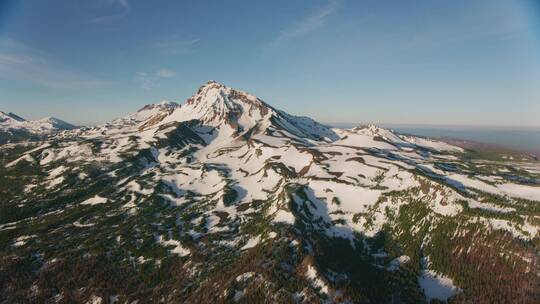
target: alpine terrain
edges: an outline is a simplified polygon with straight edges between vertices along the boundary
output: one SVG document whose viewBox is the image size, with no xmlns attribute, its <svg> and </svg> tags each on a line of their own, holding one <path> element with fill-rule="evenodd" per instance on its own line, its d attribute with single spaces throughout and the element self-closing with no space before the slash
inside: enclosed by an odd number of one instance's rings
<svg viewBox="0 0 540 304">
<path fill-rule="evenodd" d="M 13 113 L 7 113 L 0 111 L 0 144 L 20 142 L 31 140 L 33 141 L 46 139 L 49 135 L 66 130 L 76 129 L 76 127 L 60 119 L 52 117 L 47 117 L 39 120 L 29 121 Z"/>
<path fill-rule="evenodd" d="M 420 137 L 406 136 L 372 125 L 346 129 L 331 128 L 306 117 L 293 116 L 277 109 L 253 95 L 210 80 L 182 105 L 166 101 L 146 106 L 131 115 L 94 127 L 77 128 L 56 119 L 30 123 L 13 114 L 0 113 L 3 132 L 60 129 L 22 142 L 4 141 L 0 148 L 0 303 L 414 303 L 447 301 L 453 303 L 540 303 L 540 163 L 527 155 L 479 152 Z"/>
</svg>

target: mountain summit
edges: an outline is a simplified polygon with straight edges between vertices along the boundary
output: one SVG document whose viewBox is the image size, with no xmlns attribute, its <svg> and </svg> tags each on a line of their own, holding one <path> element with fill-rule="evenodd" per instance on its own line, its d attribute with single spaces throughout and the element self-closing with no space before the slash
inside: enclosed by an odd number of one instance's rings
<svg viewBox="0 0 540 304">
<path fill-rule="evenodd" d="M 27 120 L 13 113 L 7 113 L 0 111 L 0 144 L 27 141 L 34 141 L 39 140 L 62 131 L 75 129 L 76 127 L 69 123 L 54 117 L 48 117 L 37 120 Z"/>
<path fill-rule="evenodd" d="M 6 128 L 21 129 L 26 129 L 37 132 L 51 132 L 55 130 L 68 130 L 76 128 L 75 126 L 60 119 L 53 117 L 47 117 L 37 120 L 27 120 L 13 113 L 7 113 L 0 111 L 0 127 L 6 129 Z"/>
<path fill-rule="evenodd" d="M 7 113 L 0 111 L 0 123 L 3 124 L 12 124 L 18 122 L 22 122 L 26 120 L 23 118 L 11 112 Z"/>
<path fill-rule="evenodd" d="M 308 117 L 297 117 L 276 109 L 272 107 L 257 97 L 249 93 L 228 87 L 215 81 L 210 81 L 200 87 L 196 94 L 189 98 L 185 104 L 178 108 L 161 122 L 168 123 L 174 121 L 186 121 L 194 119 L 198 120 L 201 124 L 213 127 L 224 133 L 231 134 L 236 137 L 243 136 L 250 136 L 257 133 L 285 132 L 300 139 L 307 139 L 333 141 L 339 137 L 328 127 L 318 123 Z"/>
<path fill-rule="evenodd" d="M 291 115 L 275 108 L 253 95 L 212 81 L 205 84 L 181 106 L 171 102 L 152 103 L 123 118 L 92 128 L 81 128 L 40 139 L 39 143 L 0 146 L 0 279 L 0 302 L 61 302 L 102 303 L 110 299 L 124 303 L 422 303 L 433 300 L 473 303 L 505 302 L 536 303 L 540 295 L 538 286 L 540 230 L 540 193 L 538 164 L 525 161 L 521 156 L 489 155 L 489 159 L 443 142 L 400 134 L 371 125 L 348 129 L 331 128 L 308 118 Z"/>
</svg>

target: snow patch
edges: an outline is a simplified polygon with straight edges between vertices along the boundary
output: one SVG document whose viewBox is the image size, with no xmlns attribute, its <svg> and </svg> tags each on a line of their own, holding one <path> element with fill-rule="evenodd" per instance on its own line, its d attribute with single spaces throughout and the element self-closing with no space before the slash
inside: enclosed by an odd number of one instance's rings
<svg viewBox="0 0 540 304">
<path fill-rule="evenodd" d="M 81 203 L 81 205 L 94 205 L 107 203 L 107 199 L 97 195 L 93 197 L 86 200 Z"/>
<path fill-rule="evenodd" d="M 418 280 L 420 285 L 423 290 L 426 297 L 428 301 L 435 299 L 446 301 L 446 300 L 460 291 L 460 289 L 454 286 L 452 279 L 446 276 L 439 274 L 432 270 L 423 270 L 421 275 Z"/>
<path fill-rule="evenodd" d="M 240 250 L 244 250 L 252 248 L 258 245 L 260 241 L 260 236 L 255 236 L 257 237 L 250 238 L 246 243 Z"/>
</svg>

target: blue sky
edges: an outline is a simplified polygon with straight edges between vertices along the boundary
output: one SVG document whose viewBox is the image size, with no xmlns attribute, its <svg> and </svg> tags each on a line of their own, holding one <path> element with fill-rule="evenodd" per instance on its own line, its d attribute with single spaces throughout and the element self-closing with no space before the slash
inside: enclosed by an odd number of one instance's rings
<svg viewBox="0 0 540 304">
<path fill-rule="evenodd" d="M 540 6 L 537 1 L 483 0 L 423 1 L 322 1 L 144 1 L 130 0 L 62 1 L 0 0 L 0 110 L 13 112 L 30 119 L 53 115 L 78 124 L 101 123 L 136 110 L 145 104 L 167 99 L 183 103 L 203 83 L 210 79 L 253 93 L 276 107 L 293 114 L 309 116 L 323 122 L 354 122 L 517 126 L 540 126 Z"/>
</svg>

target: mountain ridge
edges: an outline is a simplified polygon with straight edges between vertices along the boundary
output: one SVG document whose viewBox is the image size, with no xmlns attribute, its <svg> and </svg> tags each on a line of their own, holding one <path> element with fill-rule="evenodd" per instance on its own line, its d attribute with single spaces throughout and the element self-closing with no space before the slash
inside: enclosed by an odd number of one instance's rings
<svg viewBox="0 0 540 304">
<path fill-rule="evenodd" d="M 11 112 L 7 113 L 0 110 L 0 144 L 21 142 L 26 141 L 38 141 L 59 132 L 76 129 L 77 127 L 63 120 L 53 117 L 47 117 L 36 120 L 27 120 Z"/>
</svg>

